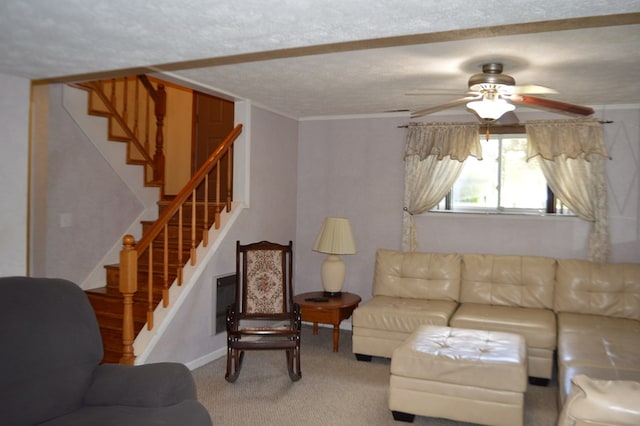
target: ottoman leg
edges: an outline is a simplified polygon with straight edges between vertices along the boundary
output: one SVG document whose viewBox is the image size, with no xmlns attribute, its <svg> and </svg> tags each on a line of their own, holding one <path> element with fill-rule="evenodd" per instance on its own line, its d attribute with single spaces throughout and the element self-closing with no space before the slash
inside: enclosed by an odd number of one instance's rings
<svg viewBox="0 0 640 426">
<path fill-rule="evenodd" d="M 392 413 L 394 420 L 399 421 L 412 423 L 414 421 L 415 415 L 408 413 L 397 411 L 393 411 L 392 409 Z"/>
</svg>

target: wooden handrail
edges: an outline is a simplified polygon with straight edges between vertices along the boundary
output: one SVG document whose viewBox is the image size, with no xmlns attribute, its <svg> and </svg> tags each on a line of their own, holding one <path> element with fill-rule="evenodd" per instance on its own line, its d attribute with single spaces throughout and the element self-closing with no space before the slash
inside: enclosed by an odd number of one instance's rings
<svg viewBox="0 0 640 426">
<path fill-rule="evenodd" d="M 87 83 L 105 105 L 112 117 L 120 126 L 140 153 L 148 164 L 154 167 L 154 163 L 152 158 L 129 127 L 117 110 L 107 95 L 103 91 L 98 82 Z"/>
<path fill-rule="evenodd" d="M 106 109 L 110 117 L 119 127 L 135 150 L 142 157 L 137 159 L 143 162 L 145 166 L 150 167 L 148 175 L 145 167 L 145 176 L 150 176 L 145 183 L 160 186 L 161 190 L 161 198 L 164 199 L 165 177 L 164 132 L 164 121 L 166 114 L 166 91 L 163 83 L 159 83 L 156 89 L 146 75 L 137 75 L 135 89 L 129 92 L 129 78 L 123 78 L 74 84 L 78 87 L 90 89 L 100 100 Z M 150 127 L 149 122 L 149 100 L 153 101 L 153 113 L 155 117 L 155 143 L 153 147 L 149 146 Z M 138 121 L 140 107 L 146 110 L 145 126 L 139 126 Z M 138 81 L 144 88 L 144 97 L 139 98 Z M 105 85 L 111 85 L 111 93 L 107 94 L 104 89 Z M 129 115 L 135 117 L 130 120 Z M 147 104 L 143 107 L 145 99 Z M 130 109 L 134 114 L 129 114 Z"/>
<path fill-rule="evenodd" d="M 136 245 L 136 249 L 146 248 L 160 232 L 166 223 L 177 213 L 179 208 L 190 198 L 199 185 L 204 179 L 213 169 L 220 159 L 241 133 L 242 129 L 242 124 L 238 124 L 224 140 L 220 145 L 176 196 L 168 207 L 164 210 L 162 214 L 154 224 Z"/>
<path fill-rule="evenodd" d="M 149 310 L 152 314 L 153 260 L 154 241 L 164 232 L 161 243 L 163 256 L 163 268 L 162 272 L 163 279 L 162 300 L 165 307 L 169 305 L 169 267 L 167 238 L 169 232 L 168 225 L 173 220 L 178 222 L 178 243 L 175 275 L 178 285 L 181 285 L 182 273 L 183 229 L 191 225 L 191 243 L 190 254 L 192 266 L 196 261 L 196 209 L 202 204 L 205 219 L 202 237 L 203 245 L 207 245 L 209 203 L 215 205 L 216 213 L 213 224 L 217 229 L 220 225 L 219 206 L 223 205 L 218 194 L 213 204 L 208 199 L 209 176 L 214 173 L 219 176 L 220 163 L 224 155 L 228 153 L 229 169 L 231 165 L 233 144 L 242 131 L 242 125 L 238 124 L 164 210 L 152 226 L 148 229 L 137 243 L 133 244 L 134 238 L 130 235 L 123 236 L 123 247 L 120 258 L 120 269 L 126 273 L 120 273 L 120 291 L 125 297 L 123 325 L 123 356 L 120 363 L 132 364 L 135 358 L 132 347 L 134 330 L 133 311 L 129 305 L 138 287 L 138 266 L 146 252 L 148 257 L 148 278 Z M 188 200 L 191 200 L 191 217 L 186 226 L 183 221 L 183 210 Z M 205 187 L 202 203 L 197 198 L 198 188 Z M 228 211 L 231 207 L 231 201 L 228 197 L 223 207 Z M 147 318 L 148 329 L 153 328 L 153 318 Z M 218 176 L 216 180 L 216 193 L 219 194 L 220 180 Z M 226 192 L 230 196 L 230 182 Z"/>
<path fill-rule="evenodd" d="M 151 83 L 146 75 L 140 75 L 136 78 L 141 82 L 146 89 L 149 95 L 150 95 L 154 102 L 158 103 L 158 96 L 156 90 Z"/>
</svg>

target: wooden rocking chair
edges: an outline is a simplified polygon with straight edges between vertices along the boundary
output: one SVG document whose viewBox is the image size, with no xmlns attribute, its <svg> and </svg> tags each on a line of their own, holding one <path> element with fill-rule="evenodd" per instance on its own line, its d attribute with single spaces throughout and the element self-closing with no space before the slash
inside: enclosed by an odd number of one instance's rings
<svg viewBox="0 0 640 426">
<path fill-rule="evenodd" d="M 229 382 L 234 382 L 238 377 L 246 350 L 285 350 L 287 367 L 291 380 L 296 381 L 301 378 L 300 361 L 300 337 L 301 321 L 299 305 L 293 303 L 292 274 L 292 241 L 287 246 L 265 241 L 244 245 L 238 241 L 236 247 L 236 273 L 237 279 L 234 303 L 228 306 L 226 323 L 227 329 L 227 368 L 225 379 Z"/>
</svg>

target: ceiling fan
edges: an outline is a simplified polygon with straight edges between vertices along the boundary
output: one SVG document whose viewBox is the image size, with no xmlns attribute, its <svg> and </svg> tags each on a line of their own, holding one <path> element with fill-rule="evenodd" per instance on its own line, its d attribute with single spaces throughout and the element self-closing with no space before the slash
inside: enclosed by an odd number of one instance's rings
<svg viewBox="0 0 640 426">
<path fill-rule="evenodd" d="M 503 73 L 503 63 L 487 63 L 482 65 L 482 73 L 472 75 L 468 82 L 468 90 L 464 97 L 413 112 L 410 117 L 415 118 L 464 104 L 476 114 L 482 122 L 489 123 L 499 120 L 503 115 L 512 111 L 516 108 L 515 103 L 527 106 L 575 116 L 579 115 L 586 116 L 593 114 L 594 110 L 590 107 L 567 103 L 530 95 L 535 94 L 558 93 L 552 89 L 534 85 L 517 86 L 513 77 Z"/>
</svg>

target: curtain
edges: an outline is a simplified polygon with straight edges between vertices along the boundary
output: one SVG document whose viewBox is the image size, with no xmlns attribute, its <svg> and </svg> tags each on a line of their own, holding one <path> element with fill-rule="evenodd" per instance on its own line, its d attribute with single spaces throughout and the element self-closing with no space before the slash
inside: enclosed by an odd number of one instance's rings
<svg viewBox="0 0 640 426">
<path fill-rule="evenodd" d="M 403 237 L 402 242 L 404 251 L 416 251 L 418 244 L 413 215 L 423 213 L 435 207 L 438 203 L 449 191 L 461 172 L 464 160 L 470 155 L 482 160 L 481 147 L 479 140 L 479 127 L 477 123 L 422 123 L 409 125 L 405 150 L 405 188 L 403 222 Z"/>
<path fill-rule="evenodd" d="M 604 161 L 608 156 L 604 142 L 602 127 L 597 119 L 575 119 L 573 120 L 539 120 L 525 122 L 528 141 L 528 159 L 538 157 L 544 175 L 551 190 L 561 200 L 581 219 L 592 222 L 588 251 L 590 261 L 607 262 L 610 252 L 605 165 Z"/>
</svg>

